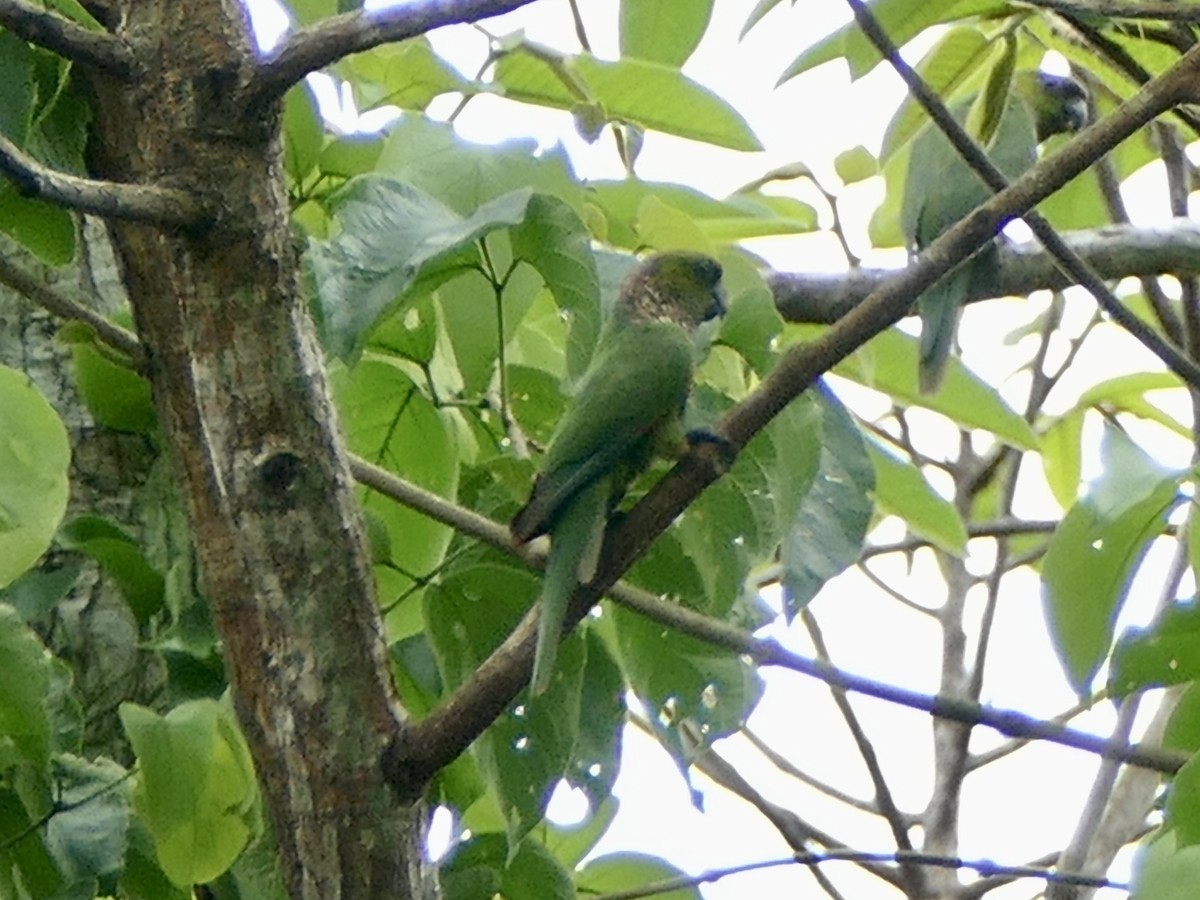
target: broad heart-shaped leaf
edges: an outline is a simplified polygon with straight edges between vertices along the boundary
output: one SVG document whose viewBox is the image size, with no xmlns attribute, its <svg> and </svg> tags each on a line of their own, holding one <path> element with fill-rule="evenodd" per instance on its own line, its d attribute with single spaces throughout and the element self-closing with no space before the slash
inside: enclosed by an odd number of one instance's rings
<svg viewBox="0 0 1200 900">
<path fill-rule="evenodd" d="M 581 717 L 581 685 L 585 664 L 585 643 L 577 632 L 566 638 L 559 649 L 554 676 L 547 692 L 532 701 L 524 694 L 499 716 L 473 746 L 480 769 L 500 804 L 511 849 L 542 819 L 551 791 L 571 766 Z M 424 600 L 427 630 L 446 689 L 450 691 L 470 677 L 479 664 L 507 637 L 538 595 L 538 582 L 529 572 L 498 563 L 484 563 L 461 568 L 427 591 Z"/>
<path fill-rule="evenodd" d="M 681 67 L 696 49 L 708 26 L 712 14 L 713 0 L 622 0 L 620 8 L 619 29 L 621 55 L 655 62 L 670 66 Z"/>
<path fill-rule="evenodd" d="M 21 759 L 41 772 L 46 770 L 50 757 L 51 721 L 47 703 L 47 694 L 50 684 L 50 658 L 33 632 L 24 624 L 15 610 L 6 604 L 0 604 L 0 669 L 4 674 L 4 689 L 0 691 L 0 756 L 7 756 L 3 751 L 4 745 L 11 744 Z"/>
<path fill-rule="evenodd" d="M 349 447 L 367 459 L 451 501 L 457 497 L 460 456 L 453 411 L 437 409 L 405 371 L 389 360 L 365 359 L 351 371 L 334 370 L 332 381 Z M 451 530 L 414 511 L 367 491 L 363 502 L 386 530 L 392 550 L 391 561 L 411 576 L 420 577 L 431 574 L 442 560 L 452 535 Z"/>
<path fill-rule="evenodd" d="M 663 859 L 647 854 L 632 852 L 619 852 L 598 857 L 588 862 L 576 876 L 576 888 L 580 896 L 600 896 L 645 890 L 651 886 L 682 878 L 686 874 Z M 682 887 L 669 891 L 652 893 L 656 900 L 700 900 L 701 896 L 698 887 Z"/>
<path fill-rule="evenodd" d="M 484 205 L 464 217 L 412 186 L 383 176 L 364 176 L 352 180 L 338 197 L 337 212 L 342 231 L 329 241 L 314 241 L 306 254 L 317 292 L 326 344 L 332 354 L 348 359 L 356 356 L 372 327 L 418 283 L 429 289 L 478 265 L 479 257 L 475 242 L 492 230 L 514 226 L 524 219 L 533 192 L 528 189 L 517 190 Z"/>
<path fill-rule="evenodd" d="M 870 493 L 875 488 L 875 473 L 862 436 L 843 404 L 819 382 L 812 392 L 818 412 L 821 449 L 817 471 L 791 523 L 781 549 L 785 613 L 789 618 L 809 602 L 826 582 L 854 563 L 860 556 L 873 509 Z"/>
<path fill-rule="evenodd" d="M 875 476 L 874 498 L 881 513 L 898 515 L 913 533 L 929 541 L 940 549 L 955 556 L 962 556 L 968 537 L 964 522 L 954 505 L 937 493 L 914 464 L 897 458 L 873 441 L 866 441 L 866 447 L 874 468 Z"/>
<path fill-rule="evenodd" d="M 336 69 L 352 85 L 359 109 L 366 110 L 387 105 L 408 109 L 423 110 L 438 95 L 452 91 L 461 91 L 469 84 L 455 69 L 434 52 L 427 37 L 422 36 L 396 43 L 384 44 L 346 58 L 337 64 Z"/>
<path fill-rule="evenodd" d="M 605 62 L 588 55 L 554 56 L 542 50 L 519 48 L 504 55 L 496 65 L 496 81 L 504 95 L 512 99 L 568 110 L 575 109 L 582 101 L 599 105 L 610 119 L 735 150 L 754 151 L 763 149 L 746 120 L 723 99 L 690 79 L 673 66 L 631 58 Z"/>
<path fill-rule="evenodd" d="M 164 717 L 144 707 L 129 703 L 121 704 L 119 715 L 138 761 L 140 776 L 135 792 L 135 807 L 153 837 L 158 862 L 169 878 L 179 886 L 209 882 L 228 869 L 245 845 L 261 828 L 258 790 L 249 751 L 228 704 L 212 700 L 195 700 L 179 705 Z"/>
<path fill-rule="evenodd" d="M 883 392 L 909 405 L 920 405 L 941 413 L 963 427 L 985 429 L 1015 449 L 1038 449 L 1038 438 L 1027 422 L 1004 402 L 996 390 L 969 371 L 955 357 L 950 359 L 941 389 L 934 395 L 921 394 L 917 386 L 918 340 L 893 328 L 881 333 L 835 367 L 835 373 Z"/>
<path fill-rule="evenodd" d="M 1101 442 L 1102 474 L 1070 509 L 1051 538 L 1042 569 L 1044 611 L 1051 636 L 1071 686 L 1082 696 L 1089 693 L 1091 682 L 1110 648 L 1115 621 L 1126 595 L 1127 586 L 1151 540 L 1161 532 L 1168 512 L 1177 501 L 1179 473 L 1159 466 L 1117 429 L 1107 426 Z"/>
<path fill-rule="evenodd" d="M 67 472 L 70 461 L 70 446 L 66 430 L 60 418 L 23 373 L 0 365 L 0 587 L 8 585 L 38 560 L 49 546 L 65 510 L 69 488 Z"/>
<path fill-rule="evenodd" d="M 1109 676 L 1109 691 L 1116 697 L 1123 697 L 1137 690 L 1189 682 L 1200 678 L 1200 609 L 1195 602 L 1174 604 L 1152 627 L 1132 629 L 1121 636 L 1115 648 Z"/>
<path fill-rule="evenodd" d="M 375 164 L 380 174 L 393 176 L 432 196 L 462 215 L 466 215 L 490 201 L 517 190 L 528 189 L 558 197 L 582 214 L 584 207 L 584 191 L 564 150 L 558 146 L 542 152 L 531 140 L 514 140 L 492 145 L 475 144 L 457 136 L 452 124 L 436 122 L 417 114 L 405 116 L 391 127 Z"/>
</svg>

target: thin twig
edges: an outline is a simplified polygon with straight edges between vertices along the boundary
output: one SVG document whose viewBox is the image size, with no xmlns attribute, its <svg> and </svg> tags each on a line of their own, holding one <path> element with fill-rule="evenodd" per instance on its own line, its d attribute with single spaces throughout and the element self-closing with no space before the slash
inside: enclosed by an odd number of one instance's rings
<svg viewBox="0 0 1200 900">
<path fill-rule="evenodd" d="M 419 0 L 409 4 L 370 11 L 357 11 L 331 17 L 297 31 L 284 42 L 274 56 L 259 67 L 246 90 L 245 102 L 251 110 L 274 101 L 307 75 L 350 55 L 382 44 L 402 41 L 448 25 L 470 23 L 514 10 L 529 4 L 533 0 Z"/>
</svg>

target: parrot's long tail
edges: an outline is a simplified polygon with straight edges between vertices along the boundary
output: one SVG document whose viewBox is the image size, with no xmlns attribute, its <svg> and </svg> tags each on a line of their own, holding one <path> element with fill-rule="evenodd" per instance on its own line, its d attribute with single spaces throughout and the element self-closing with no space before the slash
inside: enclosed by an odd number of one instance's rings
<svg viewBox="0 0 1200 900">
<path fill-rule="evenodd" d="M 918 368 L 918 386 L 922 395 L 936 392 L 940 386 L 954 345 L 958 322 L 972 276 L 972 262 L 968 262 L 945 276 L 918 299 L 918 307 L 922 324 Z"/>
<path fill-rule="evenodd" d="M 558 646 L 562 636 L 563 624 L 571 596 L 577 584 L 589 582 L 595 575 L 606 522 L 609 487 L 607 479 L 601 479 L 578 493 L 551 532 L 551 548 L 547 561 L 540 600 L 537 641 L 532 682 L 533 694 L 541 694 L 547 688 L 553 675 Z"/>
</svg>

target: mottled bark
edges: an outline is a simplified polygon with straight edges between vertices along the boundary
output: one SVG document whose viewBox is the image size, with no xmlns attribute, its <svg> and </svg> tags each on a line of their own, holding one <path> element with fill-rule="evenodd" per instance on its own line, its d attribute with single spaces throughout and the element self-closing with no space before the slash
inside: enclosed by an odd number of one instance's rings
<svg viewBox="0 0 1200 900">
<path fill-rule="evenodd" d="M 430 897 L 437 889 L 421 855 L 421 807 L 393 794 L 384 779 L 379 757 L 398 734 L 403 718 L 392 687 L 361 523 L 320 352 L 300 289 L 281 164 L 278 105 L 260 109 L 250 119 L 240 95 L 255 63 L 240 7 L 231 1 L 128 0 L 118 34 L 130 42 L 146 74 L 130 80 L 93 72 L 94 117 L 90 164 L 97 179 L 189 190 L 213 212 L 204 226 L 185 229 L 113 221 L 110 230 L 147 358 L 158 413 L 186 504 L 203 582 L 220 636 L 239 714 L 259 770 L 290 893 L 297 898 Z"/>
</svg>

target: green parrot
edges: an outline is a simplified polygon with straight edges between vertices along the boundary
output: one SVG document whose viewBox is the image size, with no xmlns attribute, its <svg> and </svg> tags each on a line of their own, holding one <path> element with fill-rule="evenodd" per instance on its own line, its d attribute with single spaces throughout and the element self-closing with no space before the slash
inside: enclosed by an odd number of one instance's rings
<svg viewBox="0 0 1200 900">
<path fill-rule="evenodd" d="M 576 585 L 589 582 L 595 575 L 607 520 L 631 481 L 658 455 L 680 455 L 688 445 L 682 416 L 700 351 L 695 333 L 700 324 L 724 313 L 721 266 L 712 257 L 671 251 L 642 261 L 623 282 L 611 315 L 602 330 L 591 362 L 580 380 L 571 405 L 555 429 L 528 502 L 510 522 L 511 535 L 521 544 L 548 532 L 552 541 L 544 575 L 532 685 L 535 694 L 543 693 L 550 681 L 569 599 Z"/>
<path fill-rule="evenodd" d="M 959 155 L 941 131 L 931 122 L 914 140 L 901 212 L 901 226 L 910 248 L 919 252 L 991 196 L 993 192 Z M 1038 144 L 1055 134 L 1077 130 L 1087 123 L 1087 96 L 1082 86 L 1072 79 L 1032 70 L 1015 72 L 1012 87 L 986 150 L 993 163 L 1010 181 L 1035 164 Z M 955 268 L 917 299 L 922 324 L 918 373 L 921 393 L 934 393 L 940 385 L 954 341 L 959 315 L 973 279 L 985 275 L 994 263 L 994 243 Z M 962 122 L 967 110 L 960 107 L 954 114 Z"/>
</svg>

